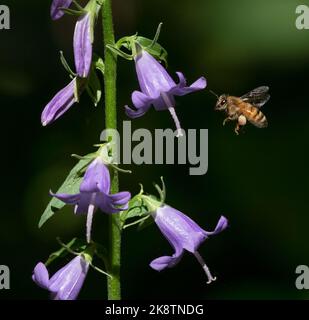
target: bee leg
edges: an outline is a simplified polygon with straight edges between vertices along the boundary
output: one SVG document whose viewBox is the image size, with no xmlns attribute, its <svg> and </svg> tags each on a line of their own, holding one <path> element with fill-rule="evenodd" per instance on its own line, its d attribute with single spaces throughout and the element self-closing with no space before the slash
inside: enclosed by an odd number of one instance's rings
<svg viewBox="0 0 309 320">
<path fill-rule="evenodd" d="M 233 120 L 229 117 L 228 117 L 226 118 L 225 118 L 223 122 L 223 125 L 224 127 L 227 122 Z"/>
<path fill-rule="evenodd" d="M 234 130 L 234 131 L 238 136 L 239 134 L 240 126 L 238 122 L 237 122 L 236 126 Z"/>
</svg>

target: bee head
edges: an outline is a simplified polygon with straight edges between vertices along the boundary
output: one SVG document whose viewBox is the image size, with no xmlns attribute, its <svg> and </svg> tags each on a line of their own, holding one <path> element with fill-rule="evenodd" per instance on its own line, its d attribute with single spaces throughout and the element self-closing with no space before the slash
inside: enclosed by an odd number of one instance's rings
<svg viewBox="0 0 309 320">
<path fill-rule="evenodd" d="M 224 94 L 219 97 L 215 107 L 215 110 L 225 110 L 227 106 L 227 95 Z"/>
</svg>

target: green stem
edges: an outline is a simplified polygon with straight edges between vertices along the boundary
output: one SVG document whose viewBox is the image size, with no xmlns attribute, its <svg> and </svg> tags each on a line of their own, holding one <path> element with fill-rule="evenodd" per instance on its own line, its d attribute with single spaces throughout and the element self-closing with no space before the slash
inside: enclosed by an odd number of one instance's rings
<svg viewBox="0 0 309 320">
<path fill-rule="evenodd" d="M 102 18 L 104 42 L 105 70 L 104 80 L 105 88 L 105 123 L 106 129 L 117 129 L 116 91 L 116 73 L 117 63 L 116 56 L 105 46 L 115 44 L 113 22 L 111 0 L 104 0 L 102 8 Z M 108 285 L 108 300 L 121 300 L 120 272 L 121 252 L 121 240 L 120 217 L 117 213 L 109 216 L 109 267 L 112 278 L 107 277 Z M 114 193 L 118 192 L 119 187 L 118 174 L 114 169 L 112 173 L 111 192 Z M 117 151 L 117 146 L 113 149 Z"/>
</svg>

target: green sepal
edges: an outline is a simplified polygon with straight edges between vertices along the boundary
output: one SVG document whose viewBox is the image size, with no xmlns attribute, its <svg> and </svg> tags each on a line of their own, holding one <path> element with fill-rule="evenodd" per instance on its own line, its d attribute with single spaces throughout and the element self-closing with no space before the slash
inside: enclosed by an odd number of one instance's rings
<svg viewBox="0 0 309 320">
<path fill-rule="evenodd" d="M 140 231 L 150 226 L 154 223 L 154 219 L 150 218 L 150 214 L 147 219 L 143 219 L 145 220 L 139 222 L 137 229 L 139 231 Z"/>
<path fill-rule="evenodd" d="M 77 77 L 75 78 L 74 95 L 75 102 L 79 103 L 79 98 L 84 89 L 87 84 L 88 79 L 87 78 L 83 78 Z"/>
<path fill-rule="evenodd" d="M 92 160 L 92 158 L 84 158 L 79 161 L 73 168 L 61 186 L 57 191 L 57 193 L 62 193 L 75 194 L 79 192 L 79 187 L 82 180 L 82 174 L 86 168 Z M 53 197 L 50 201 L 42 215 L 40 219 L 38 227 L 41 228 L 47 220 L 48 220 L 57 212 L 65 206 L 65 203 L 58 199 Z"/>
<path fill-rule="evenodd" d="M 95 107 L 97 106 L 101 99 L 102 95 L 101 83 L 99 78 L 94 68 L 90 68 L 92 69 L 89 76 L 86 89 L 88 94 L 90 97 Z"/>
<path fill-rule="evenodd" d="M 129 60 L 133 60 L 133 58 L 134 58 L 132 54 L 129 54 L 124 52 L 117 47 L 117 45 L 115 46 L 110 45 L 106 45 L 107 49 L 108 49 L 113 53 L 125 59 L 131 61 Z"/>
<path fill-rule="evenodd" d="M 137 46 L 146 51 L 158 60 L 164 62 L 165 66 L 168 66 L 167 60 L 168 52 L 157 42 L 161 31 L 162 23 L 160 23 L 158 27 L 154 39 L 145 38 L 147 37 L 138 36 L 138 34 L 131 36 L 124 37 L 118 40 L 115 48 L 109 48 L 117 54 L 125 58 L 125 59 L 132 60 L 138 53 Z M 123 52 L 121 49 L 122 47 L 127 49 L 127 50 L 131 51 L 131 55 Z"/>
<path fill-rule="evenodd" d="M 129 206 L 127 210 L 121 212 L 120 214 L 120 218 L 121 228 L 123 228 L 125 224 L 126 220 L 134 218 L 139 217 L 145 216 L 150 213 L 147 207 L 148 206 L 145 206 L 140 194 L 139 194 L 135 196 L 129 201 Z"/>
<path fill-rule="evenodd" d="M 66 255 L 70 253 L 71 249 L 73 251 L 79 252 L 85 250 L 87 243 L 83 240 L 78 238 L 74 238 L 64 246 L 63 246 L 58 250 L 50 254 L 48 259 L 45 263 L 46 267 L 47 266 L 52 263 L 56 259 L 65 257 Z M 68 249 L 69 247 L 70 251 Z"/>
<path fill-rule="evenodd" d="M 142 184 L 140 192 L 129 201 L 129 208 L 125 211 L 121 212 L 120 215 L 121 228 L 125 229 L 134 225 L 138 224 L 138 229 L 140 230 L 148 226 L 153 223 L 153 219 L 148 219 L 157 209 L 165 203 L 166 193 L 166 189 L 163 177 L 161 176 L 162 188 L 155 184 L 154 185 L 159 194 L 159 199 L 152 195 L 145 195 Z M 141 218 L 129 223 L 125 224 L 127 220 L 134 218 Z"/>
<path fill-rule="evenodd" d="M 74 10 L 69 8 L 61 7 L 59 9 L 65 13 L 69 15 L 76 16 L 81 16 L 81 15 L 85 14 L 86 11 L 84 10 Z"/>
<path fill-rule="evenodd" d="M 98 55 L 94 53 L 93 56 L 93 64 L 95 69 L 99 70 L 102 74 L 104 76 L 105 71 L 105 67 L 104 60 Z"/>
<path fill-rule="evenodd" d="M 167 51 L 158 43 L 153 43 L 153 40 L 149 39 L 144 37 L 138 36 L 135 41 L 146 51 L 159 61 L 163 61 L 166 67 L 168 64 L 167 59 L 168 55 Z"/>
<path fill-rule="evenodd" d="M 69 65 L 64 56 L 63 51 L 60 51 L 60 60 L 62 64 L 65 69 L 73 78 L 76 77 L 76 73 L 73 72 Z"/>
</svg>

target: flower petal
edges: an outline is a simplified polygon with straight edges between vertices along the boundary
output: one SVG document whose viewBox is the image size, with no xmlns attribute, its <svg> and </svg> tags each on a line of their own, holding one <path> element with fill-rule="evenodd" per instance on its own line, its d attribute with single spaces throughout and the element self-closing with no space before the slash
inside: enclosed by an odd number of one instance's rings
<svg viewBox="0 0 309 320">
<path fill-rule="evenodd" d="M 137 75 L 140 87 L 143 93 L 151 98 L 155 99 L 159 97 L 162 92 L 167 92 L 176 85 L 174 81 L 163 66 L 152 56 L 145 50 L 141 50 L 135 58 L 135 63 Z"/>
<path fill-rule="evenodd" d="M 79 77 L 86 78 L 88 75 L 90 70 L 92 59 L 92 45 L 91 40 L 90 17 L 90 13 L 87 13 L 79 18 L 77 22 L 75 27 L 73 45 L 74 43 L 74 55 L 75 61 L 76 71 Z"/>
<path fill-rule="evenodd" d="M 86 214 L 88 211 L 89 206 L 91 203 L 93 197 L 93 193 L 89 193 L 83 192 L 84 193 L 80 193 L 80 198 L 76 206 L 75 207 L 74 213 L 77 214 Z"/>
<path fill-rule="evenodd" d="M 67 86 L 58 92 L 48 104 L 47 104 L 42 113 L 41 118 L 42 125 L 45 126 L 59 118 L 62 115 L 73 105 L 75 101 L 74 92 L 76 84 L 76 79 L 74 78 Z"/>
<path fill-rule="evenodd" d="M 127 210 L 128 206 L 128 201 L 130 200 L 131 196 L 130 192 L 122 191 L 124 192 L 115 193 L 117 194 L 107 195 L 102 193 L 98 193 L 96 196 L 95 200 L 96 202 L 96 206 L 100 208 L 102 212 L 110 214 L 119 212 L 120 211 Z"/>
<path fill-rule="evenodd" d="M 174 95 L 181 96 L 197 91 L 201 90 L 205 88 L 207 84 L 206 79 L 203 77 L 201 77 L 188 87 L 187 85 L 186 87 L 186 81 L 183 74 L 181 72 L 177 72 L 177 74 L 179 78 L 179 82 L 174 88 L 173 87 L 169 93 Z"/>
<path fill-rule="evenodd" d="M 88 271 L 89 265 L 81 256 L 77 256 L 72 260 L 65 266 L 55 273 L 50 280 L 50 291 L 57 293 L 53 295 L 53 299 L 58 300 L 75 300 L 79 293 L 84 281 Z"/>
<path fill-rule="evenodd" d="M 33 273 L 32 278 L 35 283 L 39 286 L 44 289 L 48 289 L 49 285 L 49 274 L 47 269 L 45 265 L 41 262 L 39 262 L 35 267 Z"/>
<path fill-rule="evenodd" d="M 180 252 L 176 252 L 171 256 L 163 256 L 155 259 L 150 263 L 150 267 L 158 271 L 161 271 L 166 268 L 171 268 L 175 266 L 181 259 L 183 254 L 183 251 L 178 251 Z"/>
<path fill-rule="evenodd" d="M 204 231 L 207 236 L 211 235 L 215 235 L 221 232 L 226 229 L 228 225 L 228 221 L 226 217 L 222 216 L 221 216 L 214 231 L 208 232 L 209 231 Z"/>
<path fill-rule="evenodd" d="M 149 97 L 143 93 L 139 91 L 134 91 L 132 94 L 132 100 L 134 107 L 138 110 L 135 110 L 127 106 L 125 106 L 127 116 L 131 118 L 136 118 L 141 116 L 145 114 L 148 110 L 149 109 L 153 99 Z"/>
<path fill-rule="evenodd" d="M 51 18 L 54 20 L 56 20 L 60 18 L 64 15 L 64 12 L 59 8 L 68 8 L 71 4 L 73 0 L 53 0 L 51 7 Z"/>
<path fill-rule="evenodd" d="M 50 191 L 50 195 L 57 198 L 58 199 L 62 201 L 67 204 L 74 205 L 78 203 L 80 199 L 80 194 L 68 194 L 60 193 L 56 194 Z"/>
<path fill-rule="evenodd" d="M 166 238 L 175 248 L 175 244 L 176 245 L 190 252 L 195 252 L 200 245 L 207 237 L 204 230 L 200 226 L 187 216 L 181 212 L 167 205 L 163 205 L 165 206 L 158 208 L 155 214 L 155 221 L 157 225 L 163 234 Z"/>
<path fill-rule="evenodd" d="M 82 193 L 89 192 L 87 193 L 102 192 L 108 194 L 110 191 L 110 175 L 109 170 L 107 167 L 100 158 L 96 158 L 95 160 L 91 162 L 86 171 L 82 182 L 80 186 L 80 192 Z"/>
</svg>

